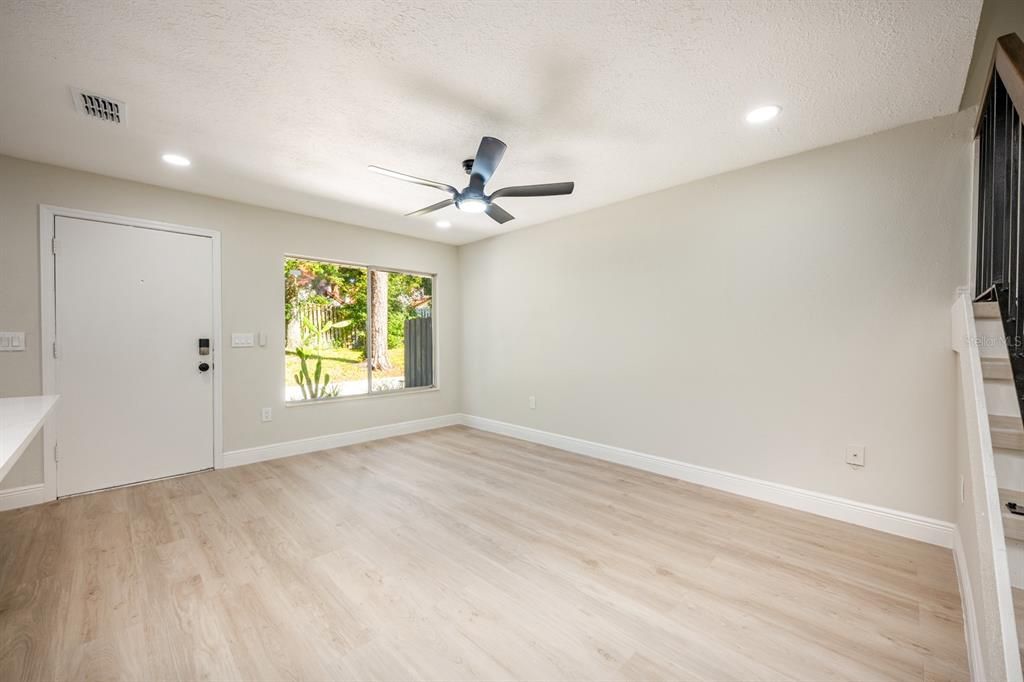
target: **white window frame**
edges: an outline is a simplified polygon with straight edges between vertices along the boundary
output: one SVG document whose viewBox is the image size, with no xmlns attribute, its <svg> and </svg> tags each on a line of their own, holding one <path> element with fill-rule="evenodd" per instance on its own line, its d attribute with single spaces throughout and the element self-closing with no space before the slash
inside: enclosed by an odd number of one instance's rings
<svg viewBox="0 0 1024 682">
<path fill-rule="evenodd" d="M 367 365 L 367 393 L 319 399 L 307 399 L 287 400 L 287 376 L 284 377 L 285 388 L 284 395 L 285 408 L 324 404 L 372 398 L 384 398 L 435 392 L 440 390 L 440 369 L 439 362 L 440 354 L 437 323 L 438 305 L 437 287 L 439 278 L 438 274 L 419 270 L 392 266 L 381 266 L 351 261 L 289 253 L 284 253 L 283 260 L 294 259 L 328 263 L 339 266 L 365 269 L 367 273 L 367 307 L 366 334 L 367 344 L 372 343 L 372 279 L 369 272 L 376 271 L 432 278 L 431 292 L 432 382 L 430 386 L 406 388 L 376 392 L 372 390 L 372 369 Z"/>
</svg>

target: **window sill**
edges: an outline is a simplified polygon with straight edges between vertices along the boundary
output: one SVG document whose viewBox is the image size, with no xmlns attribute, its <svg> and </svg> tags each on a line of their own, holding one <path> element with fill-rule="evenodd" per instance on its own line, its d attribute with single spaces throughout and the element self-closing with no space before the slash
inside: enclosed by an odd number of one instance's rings
<svg viewBox="0 0 1024 682">
<path fill-rule="evenodd" d="M 394 397 L 406 395 L 414 395 L 434 392 L 438 392 L 440 388 L 436 386 L 430 387 L 404 389 L 392 391 L 381 391 L 349 396 L 342 396 L 318 400 L 303 400 L 285 401 L 285 407 L 288 408 L 345 402 L 381 398 Z"/>
</svg>

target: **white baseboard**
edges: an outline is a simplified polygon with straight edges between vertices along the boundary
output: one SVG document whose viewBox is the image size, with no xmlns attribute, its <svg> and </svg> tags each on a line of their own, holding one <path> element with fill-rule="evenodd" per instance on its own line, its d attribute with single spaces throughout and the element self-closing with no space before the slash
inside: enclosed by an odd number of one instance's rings
<svg viewBox="0 0 1024 682">
<path fill-rule="evenodd" d="M 451 414 L 225 452 L 224 467 L 238 466 L 459 424 L 557 448 L 748 497 L 949 548 L 954 546 L 954 527 L 951 523 L 803 489 L 639 452 L 471 415 Z M 41 484 L 0 492 L 0 511 L 49 501 Z"/>
<path fill-rule="evenodd" d="M 956 571 L 961 598 L 964 626 L 971 680 L 986 680 L 979 628 L 977 621 L 973 593 L 969 575 L 966 555 L 958 528 L 954 528 L 953 539 L 953 552 Z"/>
<path fill-rule="evenodd" d="M 43 503 L 52 500 L 47 496 L 44 484 L 40 483 L 4 490 L 0 490 L 0 511 L 5 511 L 19 508 Z"/>
<path fill-rule="evenodd" d="M 225 452 L 223 456 L 224 468 L 232 467 L 350 445 L 390 437 L 455 425 L 462 423 L 462 415 L 452 414 L 403 422 L 320 436 Z"/>
<path fill-rule="evenodd" d="M 462 423 L 471 427 L 557 448 L 748 497 L 948 548 L 953 547 L 954 525 L 948 522 L 790 486 L 687 463 L 660 456 L 643 453 L 472 415 L 462 415 Z"/>
</svg>

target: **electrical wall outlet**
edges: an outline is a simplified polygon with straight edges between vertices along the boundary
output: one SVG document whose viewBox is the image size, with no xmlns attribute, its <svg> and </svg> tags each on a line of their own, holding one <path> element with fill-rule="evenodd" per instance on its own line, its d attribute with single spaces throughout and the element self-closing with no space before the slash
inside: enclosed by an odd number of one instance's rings
<svg viewBox="0 0 1024 682">
<path fill-rule="evenodd" d="M 268 422 L 272 421 L 272 407 L 264 407 L 261 411 L 261 422 Z"/>
<path fill-rule="evenodd" d="M 865 457 L 865 446 L 851 445 L 846 446 L 846 456 L 845 460 L 847 464 L 854 466 L 861 467 L 865 466 L 866 462 Z"/>
<path fill-rule="evenodd" d="M 528 404 L 530 409 L 535 409 L 536 407 L 536 400 L 535 396 L 529 396 Z"/>
</svg>

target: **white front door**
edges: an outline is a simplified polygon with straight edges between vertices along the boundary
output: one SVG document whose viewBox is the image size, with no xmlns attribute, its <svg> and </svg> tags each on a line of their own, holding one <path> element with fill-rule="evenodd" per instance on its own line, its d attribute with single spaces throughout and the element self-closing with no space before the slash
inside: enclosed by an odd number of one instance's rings
<svg viewBox="0 0 1024 682">
<path fill-rule="evenodd" d="M 213 355 L 200 356 L 200 338 L 213 342 L 213 245 L 210 237 L 59 216 L 55 218 L 56 391 L 62 396 L 57 425 L 57 495 L 62 496 L 210 468 L 214 463 Z M 203 362 L 211 366 L 206 372 L 199 370 Z"/>
</svg>

